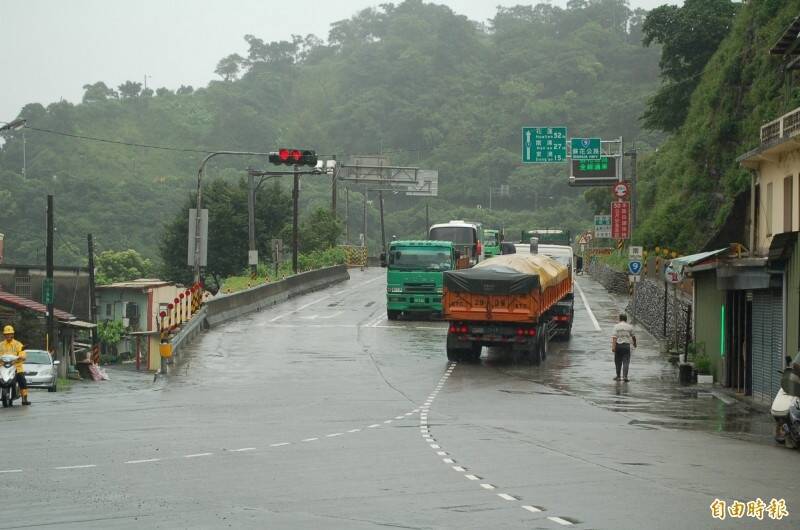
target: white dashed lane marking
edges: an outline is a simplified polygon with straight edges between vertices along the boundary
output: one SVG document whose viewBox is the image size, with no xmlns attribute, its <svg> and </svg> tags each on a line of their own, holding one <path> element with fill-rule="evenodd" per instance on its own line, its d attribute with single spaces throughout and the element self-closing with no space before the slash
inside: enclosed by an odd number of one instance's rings
<svg viewBox="0 0 800 530">
<path fill-rule="evenodd" d="M 311 438 L 303 439 L 302 442 L 311 442 L 319 440 L 319 438 L 317 437 L 313 437 Z"/>
<path fill-rule="evenodd" d="M 8 470 L 0 470 L 0 474 L 11 473 L 19 473 L 23 471 L 22 469 L 10 469 Z"/>
<path fill-rule="evenodd" d="M 327 434 L 326 437 L 331 438 L 341 436 L 345 433 L 337 433 Z"/>
<path fill-rule="evenodd" d="M 231 452 L 247 452 L 256 450 L 256 448 L 254 447 L 245 447 L 247 448 L 243 448 L 235 449 L 231 450 Z"/>
<path fill-rule="evenodd" d="M 440 446 L 429 432 L 428 419 L 429 409 L 457 365 L 452 362 L 441 377 L 434 390 L 428 397 L 420 411 L 420 432 L 422 437 L 436 453 L 440 457 L 445 456 L 441 460 L 446 464 L 450 464 L 453 470 L 462 474 L 468 480 L 477 482 L 483 480 L 480 476 L 466 473 L 467 469 L 461 465 L 453 465 L 457 462 L 445 451 Z M 575 525 L 572 521 L 556 516 L 551 516 L 546 518 L 555 523 L 566 526 Z M 522 498 L 506 493 L 494 493 L 501 499 L 511 502 L 518 502 Z M 531 513 L 541 513 L 545 508 L 529 505 L 522 505 L 521 508 Z M 479 487 L 489 491 L 495 491 L 498 487 L 488 482 L 481 482 Z M 587 305 L 587 310 L 593 318 L 591 310 Z"/>
<path fill-rule="evenodd" d="M 85 465 L 62 466 L 55 467 L 55 469 L 60 470 L 61 470 L 84 469 L 97 467 L 96 466 L 95 464 L 89 464 Z"/>
<path fill-rule="evenodd" d="M 184 455 L 184 458 L 196 458 L 208 456 L 210 456 L 214 453 L 208 452 L 204 453 L 198 453 L 186 455 Z"/>
<path fill-rule="evenodd" d="M 276 443 L 270 444 L 270 447 L 278 447 L 290 445 L 290 443 L 288 442 L 283 442 L 279 443 Z"/>
<path fill-rule="evenodd" d="M 128 464 L 137 464 L 148 463 L 157 462 L 161 460 L 158 458 L 152 458 L 150 459 L 130 460 L 123 463 Z"/>
</svg>

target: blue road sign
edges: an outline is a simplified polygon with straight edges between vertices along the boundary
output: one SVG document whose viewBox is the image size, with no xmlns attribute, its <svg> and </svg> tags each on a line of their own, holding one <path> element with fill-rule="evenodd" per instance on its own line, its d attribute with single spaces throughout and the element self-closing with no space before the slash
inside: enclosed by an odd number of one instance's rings
<svg viewBox="0 0 800 530">
<path fill-rule="evenodd" d="M 642 261 L 638 260 L 631 260 L 628 264 L 628 270 L 630 274 L 635 275 L 639 275 L 642 270 Z"/>
</svg>

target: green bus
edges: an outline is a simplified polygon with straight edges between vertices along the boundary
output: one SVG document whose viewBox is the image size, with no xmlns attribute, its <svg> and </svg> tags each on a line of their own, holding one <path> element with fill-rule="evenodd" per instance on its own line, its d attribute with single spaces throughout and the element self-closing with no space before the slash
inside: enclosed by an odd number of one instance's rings
<svg viewBox="0 0 800 530">
<path fill-rule="evenodd" d="M 391 242 L 387 253 L 381 255 L 381 265 L 387 268 L 387 319 L 396 320 L 402 313 L 409 314 L 442 314 L 443 271 L 455 269 L 460 254 L 449 241 L 409 240 Z"/>
</svg>

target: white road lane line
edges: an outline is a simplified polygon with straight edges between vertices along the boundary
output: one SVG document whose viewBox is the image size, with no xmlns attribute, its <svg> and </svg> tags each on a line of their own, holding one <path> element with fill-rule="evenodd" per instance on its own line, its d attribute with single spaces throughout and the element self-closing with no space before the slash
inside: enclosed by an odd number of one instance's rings
<svg viewBox="0 0 800 530">
<path fill-rule="evenodd" d="M 480 477 L 470 474 L 465 475 L 465 477 L 469 480 L 476 481 L 480 480 Z"/>
<path fill-rule="evenodd" d="M 331 438 L 341 436 L 345 433 L 334 433 L 326 435 L 326 437 Z"/>
<path fill-rule="evenodd" d="M 146 463 L 157 462 L 161 460 L 160 458 L 152 458 L 150 459 L 132 460 L 124 462 L 126 464 L 139 464 Z"/>
<path fill-rule="evenodd" d="M 466 469 L 460 466 L 452 466 L 452 469 L 458 472 L 460 472 L 462 473 L 466 471 Z"/>
<path fill-rule="evenodd" d="M 302 442 L 311 442 L 319 440 L 319 438 L 317 437 L 313 437 L 311 438 L 303 439 Z"/>
<path fill-rule="evenodd" d="M 394 420 L 389 419 L 390 420 L 386 420 L 382 423 L 387 424 L 393 423 L 391 422 Z"/>
<path fill-rule="evenodd" d="M 194 454 L 184 455 L 184 458 L 196 458 L 201 457 L 210 456 L 214 453 L 208 452 L 206 453 L 200 453 Z"/>
<path fill-rule="evenodd" d="M 517 498 L 505 493 L 499 493 L 498 496 L 499 497 L 505 500 L 510 501 L 515 501 L 519 500 Z"/>
<path fill-rule="evenodd" d="M 534 506 L 527 505 L 523 505 L 522 508 L 530 512 L 535 513 L 540 513 L 542 510 Z"/>
<path fill-rule="evenodd" d="M 276 443 L 270 444 L 270 447 L 277 447 L 290 445 L 290 443 L 288 442 L 283 442 L 279 443 Z"/>
<path fill-rule="evenodd" d="M 573 525 L 573 523 L 569 521 L 559 517 L 555 516 L 548 516 L 547 519 L 562 525 L 566 526 Z"/>
<path fill-rule="evenodd" d="M 445 451 L 437 451 L 437 455 L 440 456 L 446 456 L 449 454 Z"/>
<path fill-rule="evenodd" d="M 443 462 L 449 464 L 453 464 L 456 462 L 451 458 L 443 458 Z"/>
<path fill-rule="evenodd" d="M 579 294 L 590 318 L 596 331 L 601 331 L 600 326 L 593 312 L 590 307 L 586 297 L 579 283 L 575 281 L 575 286 L 577 287 Z"/>
<path fill-rule="evenodd" d="M 380 424 L 371 424 L 373 425 L 369 425 L 368 428 L 375 428 L 380 427 Z"/>
<path fill-rule="evenodd" d="M 488 483 L 483 483 L 479 485 L 481 486 L 481 487 L 488 490 L 493 490 L 497 488 L 493 485 Z"/>
<path fill-rule="evenodd" d="M 270 319 L 270 322 L 274 322 L 281 319 L 285 317 L 299 312 L 318 303 L 330 298 L 330 294 L 323 297 L 299 307 L 292 311 L 282 314 Z"/>
<path fill-rule="evenodd" d="M 353 429 L 346 431 L 349 433 L 354 433 L 359 432 L 362 430 L 359 428 L 355 428 L 357 429 Z"/>
<path fill-rule="evenodd" d="M 22 469 L 10 469 L 8 470 L 0 470 L 0 474 L 11 473 L 19 473 L 23 471 Z"/>
<path fill-rule="evenodd" d="M 440 446 L 437 444 L 430 444 L 430 447 L 433 449 L 440 449 Z"/>
<path fill-rule="evenodd" d="M 405 418 L 405 416 L 403 415 L 399 415 L 401 416 L 396 416 L 395 419 L 397 420 L 401 420 Z"/>
<path fill-rule="evenodd" d="M 82 469 L 89 468 L 91 468 L 98 467 L 94 464 L 90 464 L 86 465 L 82 465 L 66 466 L 61 466 L 55 467 L 55 469 L 60 470 Z"/>
<path fill-rule="evenodd" d="M 232 452 L 246 452 L 256 450 L 256 448 L 252 447 L 247 447 L 245 448 L 233 449 L 229 451 Z"/>
</svg>

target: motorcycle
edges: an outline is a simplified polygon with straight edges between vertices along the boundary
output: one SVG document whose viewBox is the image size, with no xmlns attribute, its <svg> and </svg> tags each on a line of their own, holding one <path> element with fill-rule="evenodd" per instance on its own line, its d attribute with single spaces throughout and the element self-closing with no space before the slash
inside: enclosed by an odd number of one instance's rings
<svg viewBox="0 0 800 530">
<path fill-rule="evenodd" d="M 13 401 L 19 398 L 20 394 L 16 378 L 16 366 L 17 356 L 11 355 L 2 355 L 0 358 L 0 398 L 3 408 L 13 406 Z"/>
<path fill-rule="evenodd" d="M 771 406 L 771 413 L 776 423 L 775 439 L 777 443 L 782 444 L 789 448 L 800 448 L 800 353 L 793 363 L 790 356 L 786 357 L 787 368 L 782 371 L 781 386 Z"/>
</svg>

